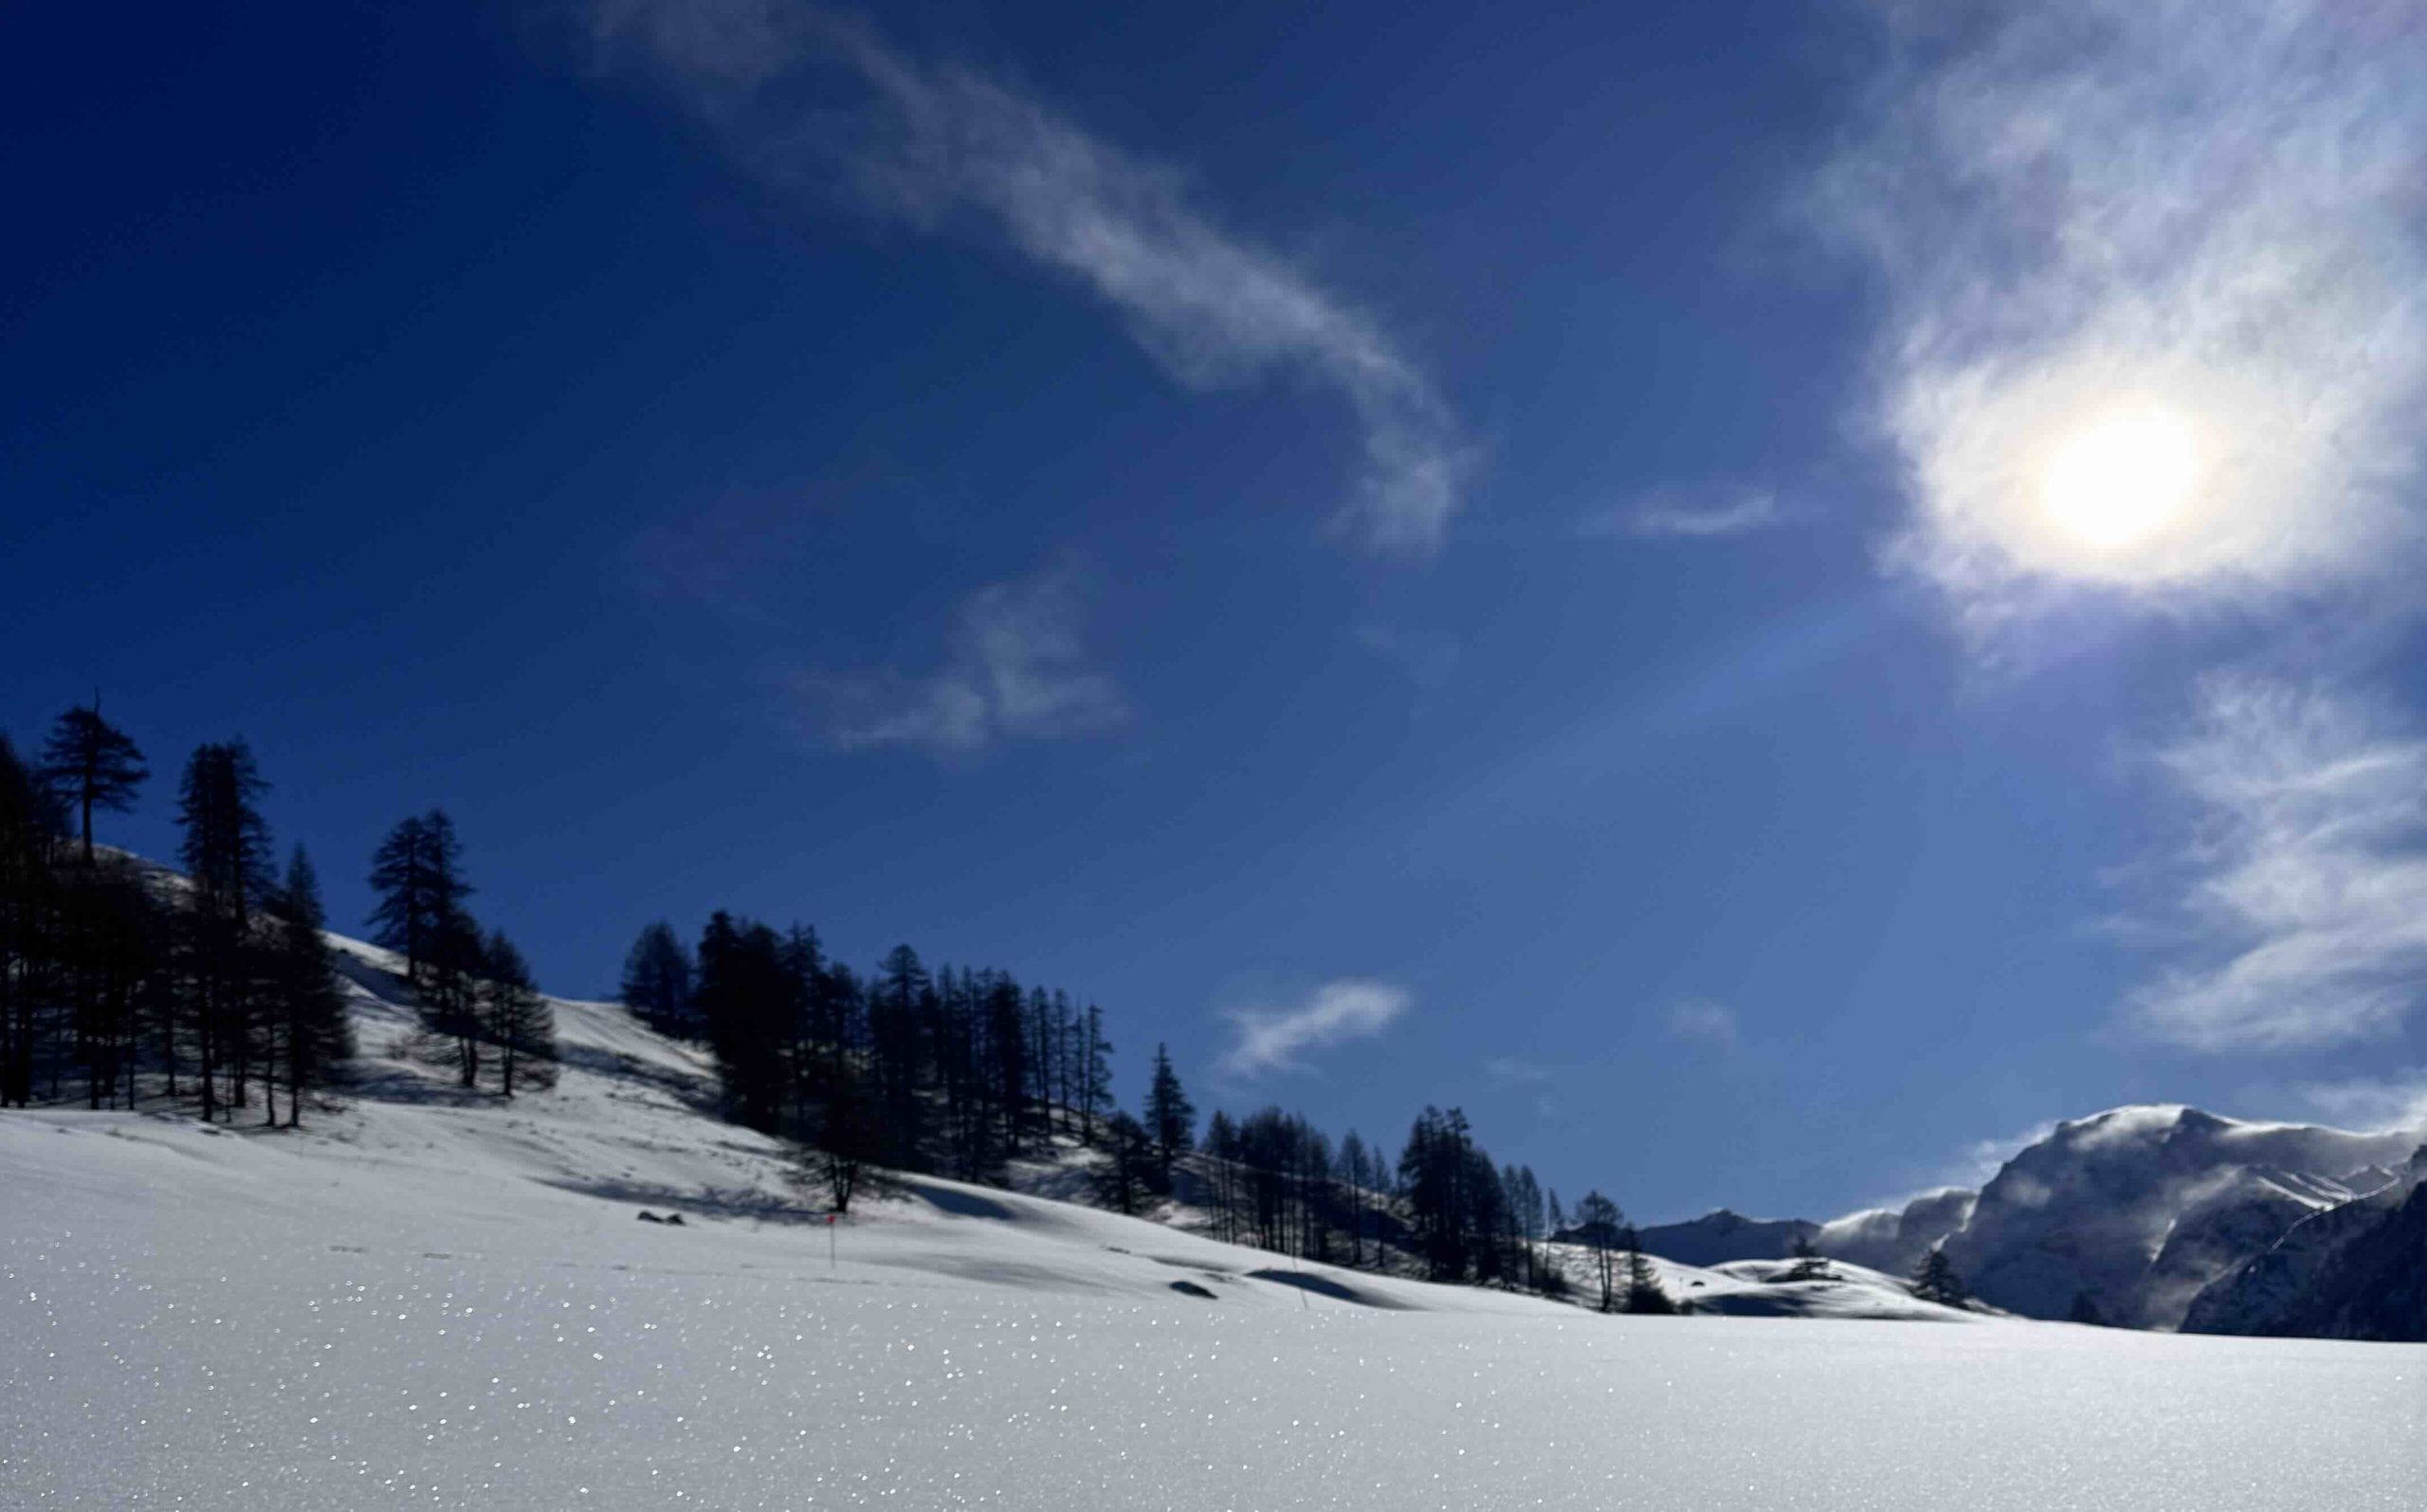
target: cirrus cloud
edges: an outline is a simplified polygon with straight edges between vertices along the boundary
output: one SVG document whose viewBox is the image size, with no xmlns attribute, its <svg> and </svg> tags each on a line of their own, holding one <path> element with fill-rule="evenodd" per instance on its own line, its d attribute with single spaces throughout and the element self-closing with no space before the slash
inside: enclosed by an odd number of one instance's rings
<svg viewBox="0 0 2427 1512">
<path fill-rule="evenodd" d="M 2176 600 L 2188 592 L 2269 593 L 2367 574 L 2420 543 L 2416 493 L 2427 378 L 2427 247 L 2419 233 L 2427 144 L 2427 31 L 2416 5 L 2360 0 L 2054 0 L 2045 4 L 1964 7 L 1886 6 L 1889 57 L 1865 123 L 1822 176 L 1812 203 L 1824 228 L 1876 265 L 1888 295 L 1873 418 L 1907 465 L 1915 508 L 1890 556 L 1939 582 L 1975 623 L 1994 624 L 2057 582 L 2089 580 Z M 2155 404 L 2181 414 L 2199 442 L 2197 501 L 2142 550 L 2097 553 L 2053 526 L 2039 503 L 2041 478 L 2069 437 L 2120 406 Z"/>
<path fill-rule="evenodd" d="M 1400 987 L 1375 980 L 1341 979 L 1323 984 L 1301 1002 L 1291 1006 L 1237 1008 L 1226 1013 L 1235 1031 L 1235 1042 L 1218 1064 L 1224 1073 L 1246 1077 L 1274 1070 L 1303 1069 L 1305 1052 L 1377 1035 L 1413 1006 L 1413 995 Z"/>
<path fill-rule="evenodd" d="M 1080 634 L 1081 606 L 1074 579 L 1064 572 L 986 585 L 958 606 L 943 665 L 930 673 L 810 671 L 791 681 L 830 742 L 844 750 L 905 744 L 943 756 L 971 755 L 1003 738 L 1042 739 L 1105 734 L 1126 723 L 1128 708 L 1111 677 L 1092 664 Z"/>
<path fill-rule="evenodd" d="M 1033 264 L 1086 289 L 1122 318 L 1132 337 L 1177 382 L 1193 389 L 1232 387 L 1275 374 L 1307 378 L 1341 400 L 1357 426 L 1362 465 L 1335 527 L 1377 550 L 1427 552 L 1439 545 L 1462 502 L 1475 455 L 1438 387 L 1379 322 L 1281 256 L 1229 229 L 1192 194 L 1178 173 L 1092 135 L 1031 96 L 970 68 L 926 64 L 891 49 L 865 26 L 816 6 L 776 0 L 594 0 L 589 11 L 594 41 L 612 58 L 638 54 L 666 77 L 763 179 L 784 190 L 848 180 L 879 210 L 931 229 L 966 218 L 989 227 Z M 844 111 L 800 79 L 854 80 L 861 103 Z"/>
<path fill-rule="evenodd" d="M 2182 884 L 2179 910 L 2204 944 L 2135 994 L 2128 1008 L 2134 1026 L 2154 1038 L 2206 1051 L 2324 1047 L 2387 1034 L 2415 1008 L 2427 976 L 2427 740 L 2404 722 L 2350 695 L 2244 675 L 2217 674 L 2202 682 L 2198 719 L 2190 733 L 2157 756 L 2159 766 L 2197 807 L 2197 822 L 2173 860 Z"/>
</svg>

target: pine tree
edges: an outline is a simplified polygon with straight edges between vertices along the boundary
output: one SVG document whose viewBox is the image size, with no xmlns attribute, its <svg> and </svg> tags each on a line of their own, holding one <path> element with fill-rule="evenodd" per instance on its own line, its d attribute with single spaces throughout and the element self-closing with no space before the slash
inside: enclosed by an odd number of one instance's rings
<svg viewBox="0 0 2427 1512">
<path fill-rule="evenodd" d="M 353 1054 L 351 1029 L 337 984 L 324 935 L 325 920 L 316 874 L 302 847 L 296 847 L 279 898 L 280 923 L 274 976 L 288 1083 L 288 1127 L 298 1127 L 306 1091 L 326 1083 L 332 1066 Z"/>
<path fill-rule="evenodd" d="M 484 978 L 480 988 L 480 1008 L 487 1038 L 498 1047 L 502 1096 L 513 1097 L 518 1070 L 555 1059 L 554 1010 L 537 989 L 529 968 L 520 952 L 502 931 L 491 930 L 482 944 L 481 957 Z"/>
<path fill-rule="evenodd" d="M 729 1118 L 764 1132 L 777 1132 L 792 1078 L 784 1060 L 794 999 L 782 961 L 782 941 L 769 926 L 718 911 L 711 918 L 699 944 L 696 1001 L 709 1046 L 715 1057 Z"/>
<path fill-rule="evenodd" d="M 1964 1284 L 1941 1246 L 1933 1246 L 1916 1265 L 1911 1280 L 1913 1295 L 1921 1299 L 1952 1307 L 1962 1307 L 1968 1299 Z"/>
<path fill-rule="evenodd" d="M 1142 1121 L 1154 1143 L 1157 1190 L 1167 1193 L 1171 1189 L 1171 1173 L 1176 1157 L 1193 1150 L 1195 1109 L 1186 1095 L 1172 1066 L 1165 1045 L 1158 1044 Z"/>
<path fill-rule="evenodd" d="M 1632 1224 L 1619 1228 L 1616 1243 L 1626 1255 L 1626 1280 L 1622 1310 L 1632 1314 L 1668 1315 L 1677 1312 L 1676 1303 L 1667 1294 L 1659 1280 L 1656 1268 L 1641 1250 L 1639 1232 Z"/>
<path fill-rule="evenodd" d="M 661 920 L 646 925 L 628 955 L 623 969 L 620 1000 L 654 1030 L 670 1036 L 692 1037 L 698 1029 L 692 1002 L 693 970 L 689 955 L 669 923 Z"/>
<path fill-rule="evenodd" d="M 140 751 L 130 738 L 101 718 L 97 695 L 93 706 L 71 708 L 55 720 L 45 753 L 41 776 L 62 806 L 81 814 L 82 858 L 88 866 L 94 860 L 93 815 L 96 809 L 121 813 L 132 810 L 136 792 L 150 774 Z"/>
</svg>

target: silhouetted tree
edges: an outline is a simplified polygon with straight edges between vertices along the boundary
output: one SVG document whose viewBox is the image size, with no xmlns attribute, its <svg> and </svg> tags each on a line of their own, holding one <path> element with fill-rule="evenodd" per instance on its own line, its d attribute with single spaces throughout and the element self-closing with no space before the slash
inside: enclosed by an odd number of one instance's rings
<svg viewBox="0 0 2427 1512">
<path fill-rule="evenodd" d="M 470 1091 L 479 1085 L 484 1029 L 480 999 L 480 975 L 484 967 L 482 932 L 475 919 L 460 906 L 449 906 L 431 921 L 422 945 L 424 952 L 420 998 L 423 1024 L 436 1038 L 452 1042 L 461 1087 Z"/>
<path fill-rule="evenodd" d="M 1099 1198 L 1124 1214 L 1134 1213 L 1149 1188 L 1155 1168 L 1156 1153 L 1150 1134 L 1139 1120 L 1122 1111 L 1114 1111 L 1104 1122 L 1104 1161 L 1096 1173 L 1096 1188 Z"/>
<path fill-rule="evenodd" d="M 441 932 L 449 929 L 472 890 L 461 874 L 462 847 L 448 817 L 440 810 L 399 822 L 374 853 L 369 883 L 379 900 L 370 918 L 375 942 L 405 953 L 408 976 L 420 983 Z"/>
<path fill-rule="evenodd" d="M 1623 1298 L 1623 1310 L 1632 1314 L 1674 1314 L 1678 1306 L 1667 1294 L 1659 1280 L 1657 1269 L 1641 1250 L 1639 1231 L 1631 1224 L 1622 1224 L 1615 1241 L 1625 1255 L 1626 1281 Z"/>
<path fill-rule="evenodd" d="M 1155 1177 L 1158 1192 L 1170 1192 L 1172 1165 L 1177 1157 L 1193 1150 L 1195 1111 L 1172 1066 L 1166 1046 L 1158 1044 L 1141 1122 L 1155 1144 Z"/>
<path fill-rule="evenodd" d="M 182 832 L 178 855 L 192 884 L 188 909 L 188 988 L 200 1060 L 201 1114 L 207 1121 L 219 1113 L 218 1081 L 224 1066 L 230 1077 L 232 1105 L 244 1106 L 246 1067 L 253 1044 L 253 1010 L 259 999 L 249 927 L 255 907 L 268 890 L 268 834 L 256 802 L 266 790 L 242 739 L 199 746 L 189 761 L 181 780 L 178 817 Z"/>
<path fill-rule="evenodd" d="M 1912 1274 L 1911 1283 L 1914 1295 L 1924 1300 L 1953 1307 L 1964 1305 L 1967 1296 L 1962 1281 L 1944 1253 L 1942 1246 L 1933 1246 L 1918 1262 Z"/>
<path fill-rule="evenodd" d="M 37 1042 L 55 963 L 51 931 L 57 904 L 53 860 L 60 828 L 58 812 L 50 797 L 4 736 L 0 738 L 0 1106 L 27 1106 L 33 1093 Z"/>
<path fill-rule="evenodd" d="M 92 706 L 72 708 L 56 720 L 45 751 L 42 776 L 62 806 L 81 815 L 82 859 L 88 865 L 94 861 L 93 811 L 130 811 L 137 792 L 150 774 L 140 751 L 131 738 L 100 717 L 98 694 Z"/>
<path fill-rule="evenodd" d="M 1576 1234 L 1589 1247 L 1598 1285 L 1600 1309 L 1605 1312 L 1616 1310 L 1617 1293 L 1615 1283 L 1615 1252 L 1623 1216 L 1616 1204 L 1595 1188 L 1577 1203 L 1574 1214 Z"/>
<path fill-rule="evenodd" d="M 830 1211 L 847 1212 L 866 1164 L 882 1153 L 883 1139 L 874 1106 L 855 1076 L 834 1084 L 826 1094 L 822 1124 L 817 1135 L 818 1160 L 828 1190 Z"/>
<path fill-rule="evenodd" d="M 301 1109 L 308 1090 L 325 1084 L 332 1066 L 353 1053 L 351 1031 L 324 936 L 325 920 L 316 874 L 302 847 L 295 847 L 278 900 L 279 921 L 273 966 L 273 986 L 288 1085 L 287 1127 L 300 1126 Z"/>
<path fill-rule="evenodd" d="M 708 1043 L 717 1064 L 730 1118 L 765 1133 L 778 1132 L 792 1080 L 786 1061 L 793 996 L 782 960 L 782 941 L 769 926 L 718 911 L 711 917 L 698 947 L 696 1002 Z"/>
<path fill-rule="evenodd" d="M 692 1002 L 693 970 L 690 956 L 669 924 L 661 920 L 645 926 L 625 959 L 620 993 L 621 1001 L 659 1033 L 689 1038 L 699 1031 Z"/>
<path fill-rule="evenodd" d="M 1084 1012 L 1081 1031 L 1080 1077 L 1077 1092 L 1083 1143 L 1095 1143 L 1098 1120 L 1114 1106 L 1110 1060 L 1112 1047 L 1104 1035 L 1102 1011 L 1090 1004 Z"/>
<path fill-rule="evenodd" d="M 481 953 L 483 978 L 479 991 L 480 1008 L 488 1038 L 498 1047 L 502 1095 L 512 1098 L 519 1070 L 529 1080 L 528 1067 L 555 1060 L 554 1012 L 547 999 L 538 993 L 528 965 L 520 952 L 502 931 L 492 930 L 483 942 Z"/>
</svg>

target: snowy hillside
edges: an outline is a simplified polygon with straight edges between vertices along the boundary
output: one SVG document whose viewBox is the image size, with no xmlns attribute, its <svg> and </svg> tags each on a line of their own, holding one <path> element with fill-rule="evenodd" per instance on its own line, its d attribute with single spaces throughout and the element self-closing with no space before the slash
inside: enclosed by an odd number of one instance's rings
<svg viewBox="0 0 2427 1512">
<path fill-rule="evenodd" d="M 556 1003 L 564 1070 L 556 1089 L 503 1101 L 462 1094 L 392 1049 L 412 1026 L 385 952 L 343 945 L 364 1055 L 364 1089 L 297 1134 L 262 1135 L 142 1113 L 0 1114 L 0 1485 L 27 1506 L 405 1507 L 956 1504 L 1033 1507 L 1824 1505 L 2038 1507 L 2029 1488 L 2059 1463 L 2104 1505 L 2273 1507 L 2313 1491 L 2351 1507 L 2396 1505 L 2418 1462 L 2400 1435 L 2420 1386 L 2415 1357 L 2349 1346 L 2176 1339 L 1969 1319 L 1960 1327 L 1600 1317 L 1536 1299 L 1312 1266 L 1036 1196 L 910 1177 L 830 1230 L 804 1206 L 769 1141 L 706 1117 L 703 1064 L 605 1004 Z M 1707 1311 L 1951 1317 L 1852 1266 L 1832 1283 L 1786 1283 L 1764 1265 L 1663 1266 L 1665 1284 Z"/>
<path fill-rule="evenodd" d="M 610 1006 L 557 1003 L 565 1068 L 557 1089 L 516 1099 L 465 1098 L 384 1049 L 410 1027 L 379 952 L 347 947 L 371 1086 L 301 1135 L 262 1136 L 140 1113 L 0 1115 L 0 1484 L 25 1506 L 439 1507 L 965 1505 L 1069 1509 L 1393 1506 L 2039 1508 L 2055 1466 L 2084 1504 L 2199 1508 L 2403 1505 L 2420 1463 L 2407 1437 L 2421 1383 L 2415 1356 L 2354 1346 L 2160 1338 L 1986 1320 L 1956 1327 L 1599 1317 L 1539 1300 L 1310 1266 L 1041 1197 L 909 1179 L 831 1233 L 800 1205 L 767 1141 L 703 1117 L 703 1066 Z M 1800 1286 L 1812 1313 L 1876 1307 L 1897 1288 L 1883 1277 L 1785 1284 L 1760 1265 L 1660 1268 L 1671 1288 L 1716 1311 L 1758 1310 Z"/>
</svg>

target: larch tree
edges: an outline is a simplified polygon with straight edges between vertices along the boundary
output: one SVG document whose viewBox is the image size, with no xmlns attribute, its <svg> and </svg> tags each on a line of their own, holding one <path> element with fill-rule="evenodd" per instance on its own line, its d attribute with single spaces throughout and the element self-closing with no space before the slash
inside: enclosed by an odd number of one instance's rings
<svg viewBox="0 0 2427 1512">
<path fill-rule="evenodd" d="M 249 929 L 255 908 L 268 891 L 268 832 L 257 805 L 266 787 L 244 740 L 203 744 L 192 756 L 181 779 L 178 816 L 182 832 L 178 855 L 192 886 L 189 907 L 190 993 L 200 1057 L 201 1112 L 207 1121 L 219 1113 L 218 1079 L 224 1064 L 233 1074 L 232 1102 L 242 1106 L 256 991 Z"/>
<path fill-rule="evenodd" d="M 483 975 L 479 989 L 479 1006 L 486 1035 L 498 1050 L 502 1094 L 508 1099 L 514 1095 L 518 1074 L 536 1064 L 554 1061 L 555 1046 L 553 1009 L 539 993 L 523 955 L 502 931 L 492 930 L 483 942 L 481 952 Z"/>
<path fill-rule="evenodd" d="M 1615 1248 L 1623 1215 L 1615 1203 L 1595 1188 L 1578 1200 L 1574 1211 L 1575 1230 L 1590 1248 L 1598 1284 L 1601 1311 L 1615 1311 L 1617 1293 L 1615 1282 Z"/>
<path fill-rule="evenodd" d="M 1155 1176 L 1159 1191 L 1169 1193 L 1174 1160 L 1194 1148 L 1195 1111 L 1172 1066 L 1166 1046 L 1158 1044 L 1142 1120 L 1155 1149 Z"/>
<path fill-rule="evenodd" d="M 1099 1198 L 1123 1214 L 1134 1214 L 1152 1182 L 1157 1152 L 1150 1133 L 1139 1120 L 1124 1111 L 1114 1111 L 1104 1122 L 1104 1160 L 1094 1176 Z"/>
<path fill-rule="evenodd" d="M 298 1127 L 307 1091 L 325 1084 L 334 1066 L 353 1053 L 351 1031 L 324 936 L 325 918 L 315 869 L 300 845 L 293 850 L 279 900 L 280 921 L 273 977 L 288 1087 L 287 1127 Z"/>
<path fill-rule="evenodd" d="M 434 809 L 426 814 L 408 818 L 398 823 L 374 853 L 369 882 L 379 900 L 370 917 L 375 942 L 406 954 L 408 976 L 419 984 L 442 932 L 449 928 L 472 889 L 461 877 L 462 846 L 446 812 Z"/>
<path fill-rule="evenodd" d="M 45 752 L 41 777 L 63 806 L 80 814 L 82 856 L 88 866 L 94 860 L 93 816 L 96 809 L 121 813 L 132 810 L 137 792 L 151 774 L 136 742 L 101 717 L 98 694 L 92 706 L 71 708 L 55 720 Z"/>
<path fill-rule="evenodd" d="M 1113 1047 L 1104 1034 L 1102 1009 L 1091 1004 L 1085 1011 L 1079 1032 L 1081 1037 L 1080 1074 L 1077 1089 L 1082 1142 L 1091 1146 L 1096 1142 L 1099 1118 L 1114 1106 L 1110 1058 Z"/>
</svg>

